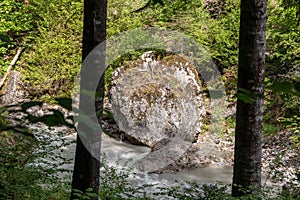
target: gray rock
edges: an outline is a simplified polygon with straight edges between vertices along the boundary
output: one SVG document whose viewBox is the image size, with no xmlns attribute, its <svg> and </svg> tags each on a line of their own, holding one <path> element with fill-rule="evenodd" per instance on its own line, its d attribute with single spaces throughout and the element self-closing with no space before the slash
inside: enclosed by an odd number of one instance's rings
<svg viewBox="0 0 300 200">
<path fill-rule="evenodd" d="M 139 164 L 137 168 L 142 171 L 155 172 L 162 170 L 167 166 L 174 163 L 175 162 L 180 159 L 183 154 L 189 149 L 192 144 L 189 142 L 182 140 L 182 138 L 178 137 L 174 137 L 171 142 L 161 147 L 161 149 L 153 151 L 144 159 Z"/>
<path fill-rule="evenodd" d="M 141 58 L 131 62 L 130 64 L 118 68 L 112 75 L 109 98 L 114 118 L 120 130 L 124 132 L 127 139 L 135 143 L 146 145 L 153 148 L 157 145 L 162 145 L 161 141 L 174 141 L 169 138 L 179 137 L 184 142 L 191 143 L 201 131 L 202 119 L 206 112 L 204 106 L 201 85 L 197 72 L 191 64 L 181 57 L 177 55 L 169 55 L 161 59 L 157 59 L 155 53 L 151 52 L 147 52 L 141 56 Z"/>
<path fill-rule="evenodd" d="M 22 90 L 19 89 L 20 85 L 20 74 L 18 71 L 12 70 L 9 75 L 8 78 L 8 82 L 4 90 L 4 94 L 1 99 L 1 104 L 4 105 L 8 105 L 20 103 L 19 102 L 21 98 L 22 100 L 23 94 Z"/>
</svg>

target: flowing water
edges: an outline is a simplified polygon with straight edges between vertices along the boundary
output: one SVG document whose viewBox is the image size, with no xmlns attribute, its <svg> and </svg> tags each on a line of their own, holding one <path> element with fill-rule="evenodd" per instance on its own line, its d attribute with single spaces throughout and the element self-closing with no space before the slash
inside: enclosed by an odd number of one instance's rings
<svg viewBox="0 0 300 200">
<path fill-rule="evenodd" d="M 64 132 L 64 128 L 59 128 L 54 130 L 44 131 L 48 129 L 44 126 L 42 131 L 36 131 L 36 135 L 39 140 L 49 140 L 48 147 L 42 147 L 48 152 L 48 156 L 35 160 L 36 165 L 43 163 L 42 160 L 47 160 L 49 164 L 58 163 L 56 164 L 63 163 L 63 159 L 72 161 L 68 164 L 65 163 L 58 167 L 71 170 L 73 169 L 73 160 L 75 156 L 76 142 L 76 133 L 65 135 L 58 134 L 58 132 Z M 211 166 L 202 168 L 194 169 L 178 173 L 172 173 L 152 174 L 144 175 L 147 173 L 140 172 L 136 169 L 133 169 L 141 175 L 140 180 L 142 182 L 148 183 L 152 181 L 156 183 L 159 181 L 165 182 L 167 181 L 174 182 L 175 180 L 188 181 L 196 180 L 202 183 L 212 183 L 216 182 L 225 183 L 230 183 L 232 176 L 232 166 Z M 105 156 L 108 165 L 118 167 L 134 167 L 138 162 L 142 160 L 151 152 L 150 148 L 144 146 L 134 145 L 124 142 L 119 141 L 104 134 L 102 136 L 101 151 Z M 59 155 L 59 158 L 51 159 L 50 155 Z"/>
<path fill-rule="evenodd" d="M 127 169 L 131 168 L 132 175 L 129 178 L 129 182 L 134 186 L 140 186 L 144 184 L 154 184 L 156 188 L 170 186 L 174 186 L 180 182 L 180 184 L 184 184 L 187 182 L 195 181 L 199 183 L 208 184 L 220 183 L 221 184 L 230 184 L 232 180 L 233 169 L 232 166 L 217 166 L 217 165 L 194 169 L 187 170 L 182 172 L 174 173 L 165 173 L 159 174 L 142 172 L 134 168 L 138 162 L 142 160 L 151 152 L 150 148 L 144 146 L 134 145 L 119 141 L 104 134 L 102 136 L 101 151 L 105 154 L 106 160 L 108 165 L 121 170 Z M 60 132 L 64 132 L 64 128 L 58 128 L 47 133 L 44 128 L 42 131 L 38 131 L 36 135 L 40 140 L 45 140 L 46 137 L 51 142 L 47 144 L 51 151 L 48 151 L 48 155 L 53 154 L 59 155 L 59 158 L 54 159 L 54 160 L 47 156 L 35 161 L 35 165 L 44 165 L 46 168 L 45 159 L 48 163 L 60 165 L 58 169 L 67 169 L 71 171 L 67 172 L 59 172 L 58 174 L 63 178 L 70 180 L 72 173 L 74 159 L 76 146 L 76 133 L 62 136 L 57 133 Z M 62 162 L 69 159 L 71 162 L 67 163 Z"/>
</svg>

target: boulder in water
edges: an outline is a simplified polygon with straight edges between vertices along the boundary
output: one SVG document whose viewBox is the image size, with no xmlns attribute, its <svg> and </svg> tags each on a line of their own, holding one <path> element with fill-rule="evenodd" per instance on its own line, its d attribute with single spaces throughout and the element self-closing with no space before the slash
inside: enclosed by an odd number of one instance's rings
<svg viewBox="0 0 300 200">
<path fill-rule="evenodd" d="M 191 143 L 197 139 L 197 135 L 201 132 L 202 120 L 206 113 L 203 99 L 201 83 L 197 71 L 194 66 L 182 57 L 177 55 L 169 54 L 162 58 L 158 58 L 157 54 L 151 51 L 144 54 L 138 59 L 133 61 L 129 64 L 116 69 L 112 75 L 111 84 L 109 92 L 109 98 L 111 105 L 114 118 L 120 130 L 124 132 L 127 139 L 133 143 L 142 144 L 153 148 L 158 149 L 173 138 L 178 137 L 185 142 Z M 178 153 L 178 155 L 185 152 Z"/>
</svg>

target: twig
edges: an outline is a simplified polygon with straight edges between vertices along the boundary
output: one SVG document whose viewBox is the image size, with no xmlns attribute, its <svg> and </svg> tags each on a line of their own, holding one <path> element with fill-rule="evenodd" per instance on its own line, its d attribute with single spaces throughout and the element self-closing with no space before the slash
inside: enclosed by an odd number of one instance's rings
<svg viewBox="0 0 300 200">
<path fill-rule="evenodd" d="M 4 84 L 5 81 L 8 75 L 12 68 L 15 64 L 19 58 L 21 53 L 22 53 L 23 49 L 21 46 L 17 51 L 17 52 L 10 64 L 9 67 L 8 67 L 6 72 L 0 83 L 0 90 Z"/>
</svg>

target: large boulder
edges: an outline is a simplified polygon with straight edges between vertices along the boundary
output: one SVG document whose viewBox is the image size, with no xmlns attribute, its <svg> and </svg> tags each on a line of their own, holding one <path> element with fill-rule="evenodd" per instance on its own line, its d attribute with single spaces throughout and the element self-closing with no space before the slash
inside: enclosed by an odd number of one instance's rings
<svg viewBox="0 0 300 200">
<path fill-rule="evenodd" d="M 197 140 L 197 136 L 201 131 L 203 117 L 207 114 L 204 107 L 201 84 L 198 73 L 193 66 L 182 57 L 171 54 L 159 59 L 155 52 L 147 52 L 138 59 L 115 70 L 112 75 L 111 84 L 109 92 L 109 98 L 111 105 L 114 118 L 120 130 L 124 132 L 126 138 L 131 142 L 145 145 L 157 150 L 164 146 L 174 138 L 180 138 L 180 141 L 191 143 Z"/>
</svg>

